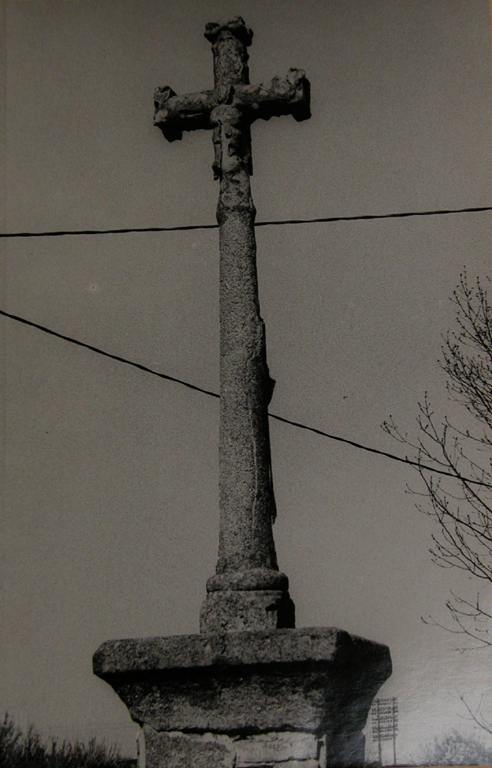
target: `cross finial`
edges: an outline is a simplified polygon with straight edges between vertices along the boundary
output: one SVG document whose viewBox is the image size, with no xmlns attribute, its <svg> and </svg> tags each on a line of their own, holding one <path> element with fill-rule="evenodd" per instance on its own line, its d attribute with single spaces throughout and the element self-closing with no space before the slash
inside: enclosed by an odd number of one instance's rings
<svg viewBox="0 0 492 768">
<path fill-rule="evenodd" d="M 204 36 L 214 45 L 221 31 L 227 32 L 236 37 L 247 47 L 250 46 L 253 38 L 253 31 L 246 27 L 244 20 L 241 16 L 236 16 L 230 21 L 223 24 L 212 22 L 206 24 L 206 29 Z"/>
</svg>

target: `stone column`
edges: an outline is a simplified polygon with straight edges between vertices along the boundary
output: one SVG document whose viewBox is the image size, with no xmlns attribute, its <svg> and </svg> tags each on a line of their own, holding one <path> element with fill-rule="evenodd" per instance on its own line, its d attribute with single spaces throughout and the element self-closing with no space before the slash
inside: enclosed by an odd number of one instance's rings
<svg viewBox="0 0 492 768">
<path fill-rule="evenodd" d="M 247 45 L 251 44 L 252 33 L 240 18 L 223 25 L 207 24 L 206 37 L 212 42 L 216 103 L 210 114 L 215 152 L 214 171 L 220 183 L 217 217 L 219 226 L 220 272 L 220 386 L 219 497 L 220 515 L 219 550 L 216 574 L 207 581 L 207 597 L 202 607 L 200 625 L 203 632 L 294 627 L 294 606 L 288 595 L 288 579 L 278 569 L 272 527 L 276 513 L 272 476 L 268 416 L 268 407 L 274 387 L 267 365 L 265 330 L 259 307 L 254 220 L 256 214 L 250 188 L 251 158 L 251 139 L 249 113 L 235 97 L 235 88 L 249 84 Z"/>
</svg>

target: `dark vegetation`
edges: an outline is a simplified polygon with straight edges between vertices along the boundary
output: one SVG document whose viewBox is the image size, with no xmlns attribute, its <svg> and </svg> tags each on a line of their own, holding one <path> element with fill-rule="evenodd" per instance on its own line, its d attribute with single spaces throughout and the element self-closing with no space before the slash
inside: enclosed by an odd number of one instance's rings
<svg viewBox="0 0 492 768">
<path fill-rule="evenodd" d="M 44 741 L 31 725 L 25 733 L 15 725 L 11 717 L 7 713 L 0 725 L 0 768 L 132 768 L 137 761 L 122 758 L 115 746 L 109 747 L 92 739 L 86 744 L 77 741 L 73 744 L 66 741 L 60 742 L 54 739 Z"/>
<path fill-rule="evenodd" d="M 479 737 L 474 735 L 464 735 L 453 729 L 451 733 L 439 739 L 436 738 L 432 744 L 428 745 L 422 749 L 418 764 L 430 766 L 461 765 L 471 766 L 475 765 L 482 766 L 492 766 L 492 749 L 487 747 Z"/>
</svg>

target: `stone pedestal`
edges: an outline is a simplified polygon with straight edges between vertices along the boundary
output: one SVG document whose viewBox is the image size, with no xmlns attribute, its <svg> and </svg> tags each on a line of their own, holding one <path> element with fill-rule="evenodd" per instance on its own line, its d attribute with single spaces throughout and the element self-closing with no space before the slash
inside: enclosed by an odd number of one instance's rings
<svg viewBox="0 0 492 768">
<path fill-rule="evenodd" d="M 325 768 L 329 766 L 362 766 L 364 761 L 364 738 L 362 732 L 371 703 L 379 688 L 391 673 L 391 662 L 388 648 L 335 629 L 307 628 L 249 632 L 239 632 L 114 641 L 105 642 L 93 656 L 94 673 L 110 684 L 128 708 L 133 720 L 142 726 L 145 734 L 147 768 L 309 768 Z"/>
</svg>

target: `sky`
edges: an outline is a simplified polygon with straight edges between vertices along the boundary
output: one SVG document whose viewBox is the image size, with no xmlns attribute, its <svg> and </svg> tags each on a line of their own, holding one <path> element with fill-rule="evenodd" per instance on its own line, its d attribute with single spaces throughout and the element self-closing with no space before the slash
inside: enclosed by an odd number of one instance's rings
<svg viewBox="0 0 492 768">
<path fill-rule="evenodd" d="M 486 0 L 180 0 L 5 0 L 0 4 L 2 65 L 2 232 L 214 224 L 218 190 L 211 171 L 213 148 L 209 131 L 194 132 L 169 145 L 152 124 L 154 87 L 169 85 L 179 94 L 212 87 L 212 56 L 203 34 L 206 22 L 242 15 L 255 34 L 250 51 L 250 82 L 261 82 L 294 67 L 305 69 L 312 88 L 311 120 L 299 123 L 288 117 L 253 124 L 253 192 L 258 221 L 381 214 L 492 205 L 492 113 L 490 9 Z M 214 573 L 218 539 L 218 401 L 2 318 L 4 425 L 0 711 L 8 710 L 21 726 L 32 721 L 44 734 L 105 738 L 132 752 L 137 729 L 112 689 L 92 674 L 91 655 L 105 639 L 195 633 L 207 578 Z M 426 390 L 440 415 L 448 412 L 445 378 L 438 364 L 443 336 L 454 321 L 451 294 L 465 265 L 471 278 L 490 275 L 492 213 L 262 227 L 257 229 L 260 304 L 266 324 L 269 368 L 276 382 L 271 412 L 388 452 L 405 453 L 380 427 L 390 415 L 411 433 L 419 404 Z M 399 697 L 398 761 L 418 760 L 420 746 L 455 728 L 474 733 L 459 695 L 492 717 L 490 655 L 485 651 L 459 652 L 456 638 L 421 621 L 424 616 L 446 623 L 450 590 L 473 597 L 478 586 L 458 572 L 439 570 L 429 558 L 433 522 L 418 512 L 405 484 L 419 484 L 409 467 L 272 420 L 272 457 L 278 516 L 274 531 L 280 569 L 288 575 L 299 626 L 334 626 L 389 645 L 395 670 L 379 695 Z M 218 231 L 196 231 L 1 240 L 1 308 L 122 357 L 218 392 Z"/>
</svg>

